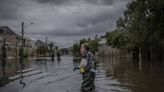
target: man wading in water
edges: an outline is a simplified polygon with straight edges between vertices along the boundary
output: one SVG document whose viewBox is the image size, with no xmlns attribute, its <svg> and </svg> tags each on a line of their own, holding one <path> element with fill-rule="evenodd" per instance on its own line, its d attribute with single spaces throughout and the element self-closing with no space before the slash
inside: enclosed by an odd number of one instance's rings
<svg viewBox="0 0 164 92">
<path fill-rule="evenodd" d="M 95 91 L 95 86 L 94 82 L 95 76 L 95 68 L 94 64 L 95 62 L 94 55 L 90 52 L 90 48 L 88 44 L 89 43 L 83 43 L 81 46 L 80 50 L 82 57 L 81 63 L 80 64 L 80 68 L 79 66 L 80 70 L 80 74 L 81 73 L 83 77 L 83 81 L 81 87 L 82 92 L 91 92 Z"/>
</svg>

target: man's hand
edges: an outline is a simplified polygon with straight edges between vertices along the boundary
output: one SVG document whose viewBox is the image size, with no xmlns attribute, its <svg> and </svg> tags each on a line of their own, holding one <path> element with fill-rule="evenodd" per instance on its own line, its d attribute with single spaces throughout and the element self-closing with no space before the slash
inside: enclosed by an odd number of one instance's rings
<svg viewBox="0 0 164 92">
<path fill-rule="evenodd" d="M 79 66 L 76 65 L 73 70 L 74 71 L 80 68 L 79 67 Z"/>
</svg>

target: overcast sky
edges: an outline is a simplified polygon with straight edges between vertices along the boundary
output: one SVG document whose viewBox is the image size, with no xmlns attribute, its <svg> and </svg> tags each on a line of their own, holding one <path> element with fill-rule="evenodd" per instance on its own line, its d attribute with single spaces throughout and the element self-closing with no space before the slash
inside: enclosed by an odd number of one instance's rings
<svg viewBox="0 0 164 92">
<path fill-rule="evenodd" d="M 80 39 L 84 38 L 93 37 L 96 35 L 102 35 L 108 31 L 112 31 L 115 27 L 116 20 L 121 16 L 122 16 L 123 12 L 126 8 L 126 6 L 129 0 L 0 0 L 0 26 L 8 26 L 18 33 L 20 33 L 21 27 L 21 21 L 25 21 L 25 35 L 32 38 L 32 39 L 36 40 L 38 39 L 45 40 L 46 36 L 48 37 L 48 41 L 50 42 L 51 41 L 55 42 L 60 45 L 58 46 L 67 47 L 72 45 L 72 44 Z M 29 25 L 32 21 L 34 24 L 29 26 Z"/>
</svg>

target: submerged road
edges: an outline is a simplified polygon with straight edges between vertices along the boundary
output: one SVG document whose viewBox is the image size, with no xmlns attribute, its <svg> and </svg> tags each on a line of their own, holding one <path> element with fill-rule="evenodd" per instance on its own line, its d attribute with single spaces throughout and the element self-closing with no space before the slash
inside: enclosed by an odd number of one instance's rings
<svg viewBox="0 0 164 92">
<path fill-rule="evenodd" d="M 14 81 L 9 83 L 2 87 L 0 87 L 0 92 L 80 92 L 80 88 L 82 80 L 82 77 L 78 70 L 74 72 L 73 73 L 73 69 L 74 65 L 78 64 L 77 61 L 73 60 L 73 57 L 69 56 L 63 56 L 60 61 L 54 60 L 56 61 L 52 61 L 48 59 L 44 60 L 40 59 L 41 60 L 31 60 L 27 67 L 21 72 L 17 71 L 17 75 L 9 77 L 10 79 L 14 79 Z M 151 84 L 146 81 L 147 79 L 150 83 L 149 79 L 153 80 L 146 73 L 145 76 L 140 76 L 145 74 L 138 70 L 134 70 L 138 68 L 132 68 L 136 66 L 129 67 L 132 65 L 128 63 L 127 64 L 127 65 L 122 63 L 118 64 L 116 64 L 120 62 L 116 62 L 115 67 L 112 67 L 115 65 L 112 63 L 109 64 L 105 63 L 99 63 L 98 71 L 99 71 L 96 75 L 95 83 L 97 92 L 160 92 L 163 90 L 162 85 L 154 88 L 155 89 L 151 88 Z M 159 82 L 164 83 L 162 79 L 158 80 L 154 80 Z M 107 68 L 104 67 L 108 66 L 107 67 Z"/>
</svg>

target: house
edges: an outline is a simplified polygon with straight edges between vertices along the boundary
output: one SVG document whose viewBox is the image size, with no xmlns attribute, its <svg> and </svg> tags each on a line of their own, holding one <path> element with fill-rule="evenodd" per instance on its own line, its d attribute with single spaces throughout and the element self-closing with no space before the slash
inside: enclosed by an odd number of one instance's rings
<svg viewBox="0 0 164 92">
<path fill-rule="evenodd" d="M 19 50 L 22 45 L 22 38 L 19 34 L 15 33 L 12 29 L 7 26 L 0 26 L 0 45 L 2 46 L 4 42 L 3 39 L 5 38 L 6 39 L 6 43 L 7 49 L 9 51 L 7 51 L 10 57 L 13 53 L 14 54 L 13 52 L 15 52 L 12 50 L 17 48 Z M 31 39 L 27 37 L 23 37 L 25 38 L 23 39 L 25 42 L 24 46 L 25 50 L 29 53 L 29 50 L 31 53 L 32 46 Z"/>
<path fill-rule="evenodd" d="M 47 43 L 40 40 L 37 40 L 35 43 L 37 56 L 49 56 L 48 47 L 48 45 L 46 44 Z"/>
<path fill-rule="evenodd" d="M 13 47 L 14 45 L 15 47 L 18 41 L 17 39 L 22 37 L 17 34 L 10 28 L 6 26 L 0 26 L 1 31 L 0 29 L 1 33 L 1 41 L 4 37 L 6 40 L 6 42 L 8 42 L 11 48 L 11 45 Z"/>
<path fill-rule="evenodd" d="M 37 40 L 35 43 L 36 48 L 37 47 L 42 47 L 40 46 L 46 47 L 48 45 L 46 43 L 40 40 Z"/>
</svg>

